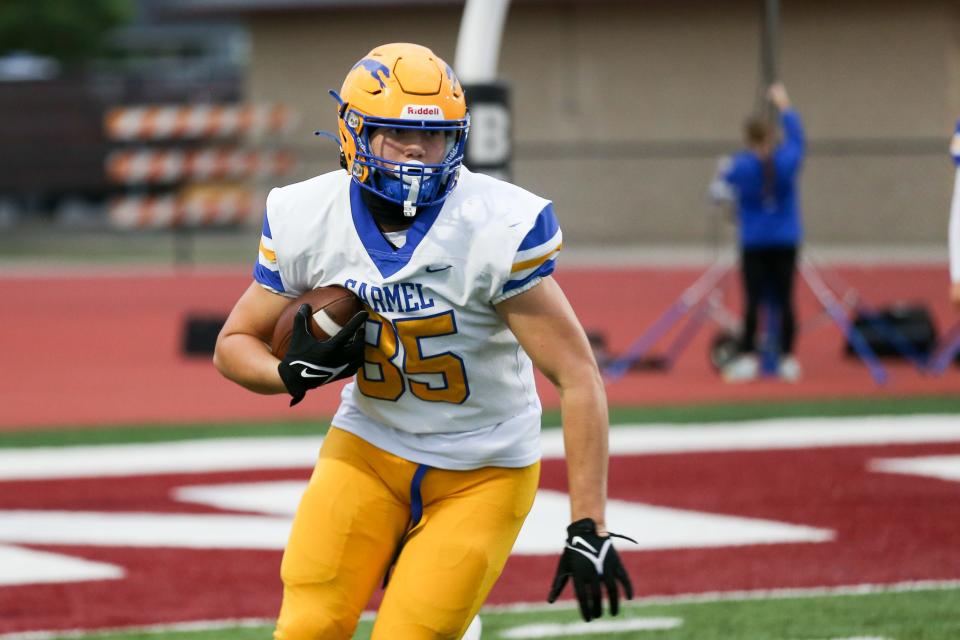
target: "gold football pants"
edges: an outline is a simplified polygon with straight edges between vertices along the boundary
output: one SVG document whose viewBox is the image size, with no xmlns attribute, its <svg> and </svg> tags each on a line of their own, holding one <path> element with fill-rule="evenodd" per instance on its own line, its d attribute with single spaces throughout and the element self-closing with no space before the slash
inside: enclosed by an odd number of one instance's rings
<svg viewBox="0 0 960 640">
<path fill-rule="evenodd" d="M 539 463 L 523 468 L 486 467 L 468 471 L 451 471 L 424 467 L 386 452 L 345 431 L 331 428 L 322 446 L 320 456 L 296 514 L 282 563 L 283 600 L 274 636 L 276 640 L 351 639 L 361 613 L 397 555 L 372 633 L 372 640 L 459 639 L 499 576 L 534 499 L 539 479 Z"/>
</svg>

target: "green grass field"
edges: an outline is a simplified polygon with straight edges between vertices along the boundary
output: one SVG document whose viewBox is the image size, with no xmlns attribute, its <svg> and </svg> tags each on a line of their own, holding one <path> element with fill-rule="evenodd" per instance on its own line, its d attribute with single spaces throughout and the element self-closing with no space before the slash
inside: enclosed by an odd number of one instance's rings
<svg viewBox="0 0 960 640">
<path fill-rule="evenodd" d="M 527 611 L 485 610 L 482 614 L 484 640 L 516 638 L 589 638 L 595 640 L 621 640 L 636 638 L 655 640 L 955 640 L 960 637 L 960 588 L 804 597 L 777 596 L 693 602 L 627 604 L 618 617 L 583 624 L 576 611 L 568 607 L 537 607 Z M 48 636 L 57 639 L 114 640 L 257 640 L 271 637 L 271 625 L 233 626 L 185 631 L 159 629 L 80 635 Z M 365 640 L 370 637 L 372 621 L 364 619 L 353 639 Z M 673 628 L 643 629 L 643 622 L 631 629 L 628 625 L 646 620 L 653 627 L 671 626 Z M 618 624 L 625 628 L 602 631 L 601 624 Z"/>
</svg>

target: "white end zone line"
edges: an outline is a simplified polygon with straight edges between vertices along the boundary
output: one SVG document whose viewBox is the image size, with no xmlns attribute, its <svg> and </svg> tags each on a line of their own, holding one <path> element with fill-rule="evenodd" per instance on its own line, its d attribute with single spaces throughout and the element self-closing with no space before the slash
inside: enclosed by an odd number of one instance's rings
<svg viewBox="0 0 960 640">
<path fill-rule="evenodd" d="M 553 638 L 566 636 L 579 638 L 584 636 L 605 633 L 624 633 L 630 631 L 660 631 L 674 629 L 683 625 L 683 620 L 679 618 L 669 618 L 658 617 L 654 618 L 610 619 L 602 619 L 589 622 L 561 623 L 539 623 L 516 626 L 505 630 L 498 634 L 498 638 L 515 639 Z"/>
<path fill-rule="evenodd" d="M 642 607 L 648 605 L 662 605 L 803 598 L 813 598 L 827 596 L 861 596 L 882 593 L 898 593 L 956 589 L 960 588 L 960 580 L 945 581 L 913 581 L 885 584 L 866 584 L 829 587 L 698 593 L 669 596 L 650 596 L 622 602 L 623 609 Z M 95 631 L 100 634 L 125 633 L 143 633 L 175 631 L 194 631 L 270 626 L 275 622 L 272 618 L 250 618 L 244 619 L 209 620 L 157 625 L 120 627 L 103 629 L 82 629 L 51 631 L 36 631 L 0 634 L 0 640 L 52 640 L 56 638 L 82 638 Z M 506 605 L 489 605 L 483 607 L 480 614 L 545 612 L 578 608 L 573 600 L 564 600 L 553 604 L 539 603 L 518 603 Z M 372 620 L 375 615 L 373 611 L 365 611 L 360 620 Z M 848 638 L 842 640 L 885 640 L 880 638 Z"/>
<path fill-rule="evenodd" d="M 915 415 L 761 420 L 749 422 L 688 425 L 623 425 L 610 429 L 610 455 L 646 455 L 702 452 L 772 450 L 942 442 L 960 442 L 960 419 L 955 415 Z M 95 445 L 64 447 L 35 447 L 0 449 L 0 481 L 76 477 L 97 477 L 280 468 L 313 468 L 322 436 L 265 438 L 200 439 L 158 443 Z M 543 432 L 541 438 L 544 459 L 561 459 L 563 452 L 561 429 L 550 429 Z"/>
</svg>

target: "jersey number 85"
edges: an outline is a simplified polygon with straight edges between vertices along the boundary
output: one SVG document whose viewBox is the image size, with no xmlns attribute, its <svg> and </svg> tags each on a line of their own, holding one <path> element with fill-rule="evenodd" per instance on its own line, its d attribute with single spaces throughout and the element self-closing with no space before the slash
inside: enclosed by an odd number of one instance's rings
<svg viewBox="0 0 960 640">
<path fill-rule="evenodd" d="M 360 392 L 369 397 L 396 402 L 407 389 L 420 400 L 431 402 L 463 403 L 469 395 L 464 363 L 461 357 L 449 351 L 428 355 L 424 353 L 424 341 L 457 334 L 456 321 L 452 309 L 434 316 L 400 319 L 393 322 L 371 311 L 368 321 L 377 324 L 377 334 L 374 343 L 368 342 L 365 352 L 365 365 L 358 370 L 357 381 Z M 413 375 L 431 376 L 433 382 L 425 382 L 415 379 Z M 403 345 L 402 362 L 398 362 L 398 342 Z"/>
</svg>

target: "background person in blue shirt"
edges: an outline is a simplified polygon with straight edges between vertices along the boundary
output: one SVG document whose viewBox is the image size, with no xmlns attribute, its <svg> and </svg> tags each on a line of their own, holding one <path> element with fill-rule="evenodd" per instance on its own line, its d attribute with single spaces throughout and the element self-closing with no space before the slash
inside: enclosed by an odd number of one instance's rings
<svg viewBox="0 0 960 640">
<path fill-rule="evenodd" d="M 797 184 L 805 153 L 804 131 L 799 114 L 793 109 L 784 85 L 777 83 L 768 88 L 768 98 L 778 111 L 782 136 L 778 141 L 776 128 L 764 118 L 750 118 L 745 125 L 746 148 L 736 154 L 722 166 L 718 178 L 730 188 L 735 204 L 745 302 L 744 322 L 738 356 L 721 371 L 724 379 L 731 382 L 751 380 L 757 376 L 760 368 L 756 352 L 756 341 L 758 310 L 762 302 L 770 301 L 779 319 L 779 358 L 777 373 L 783 379 L 794 381 L 800 377 L 800 366 L 793 354 L 796 324 L 793 297 L 797 258 L 803 235 Z"/>
</svg>

